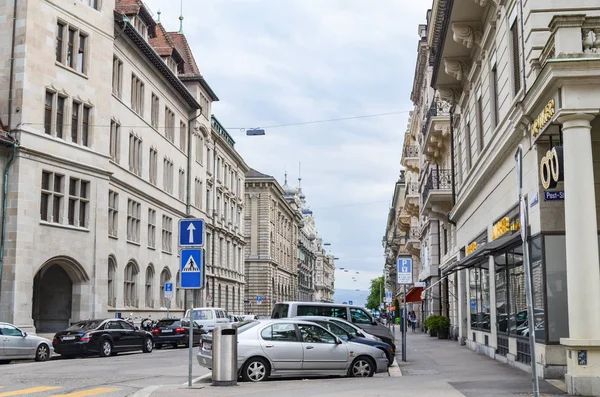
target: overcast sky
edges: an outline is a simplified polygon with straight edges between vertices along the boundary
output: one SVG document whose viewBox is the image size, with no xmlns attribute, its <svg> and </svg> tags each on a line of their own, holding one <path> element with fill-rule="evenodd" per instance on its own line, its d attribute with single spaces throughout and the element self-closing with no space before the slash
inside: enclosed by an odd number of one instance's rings
<svg viewBox="0 0 600 397">
<path fill-rule="evenodd" d="M 406 129 L 418 39 L 418 23 L 424 23 L 429 0 L 183 0 L 184 30 L 201 72 L 220 99 L 213 107 L 213 112 L 236 141 L 236 147 L 250 167 L 274 176 L 283 184 L 286 167 L 289 181 L 297 186 L 298 162 L 302 163 L 302 187 L 316 219 L 319 235 L 331 245 L 332 252 L 339 259 L 335 265 L 351 271 L 336 271 L 336 288 L 368 290 L 370 279 L 381 275 L 384 264 L 382 242 L 394 186 L 399 174 L 403 135 Z M 178 30 L 179 0 L 144 0 L 156 15 L 160 8 L 162 22 L 169 31 Z M 385 113 L 403 113 L 378 117 L 266 129 L 266 136 L 248 137 L 238 129 Z"/>
</svg>

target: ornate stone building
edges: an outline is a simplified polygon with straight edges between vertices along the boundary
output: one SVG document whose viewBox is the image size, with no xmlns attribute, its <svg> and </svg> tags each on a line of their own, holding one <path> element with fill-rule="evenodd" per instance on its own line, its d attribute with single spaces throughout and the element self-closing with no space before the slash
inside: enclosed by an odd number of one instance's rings
<svg viewBox="0 0 600 397">
<path fill-rule="evenodd" d="M 245 223 L 246 245 L 245 254 L 246 294 L 247 304 L 244 311 L 265 315 L 270 315 L 273 304 L 278 301 L 291 300 L 296 300 L 298 295 L 298 242 L 299 226 L 302 220 L 300 213 L 294 204 L 287 201 L 285 197 L 285 192 L 274 177 L 251 169 L 246 173 L 245 190 Z"/>
<path fill-rule="evenodd" d="M 333 302 L 335 287 L 335 259 L 333 255 L 324 248 L 322 239 L 318 237 L 316 241 L 317 247 L 315 275 L 315 301 L 322 302 Z"/>
<path fill-rule="evenodd" d="M 211 102 L 219 100 L 200 72 L 183 33 L 167 32 L 140 0 L 54 2 L 39 0 L 17 3 L 16 16 L 10 3 L 0 4 L 0 15 L 11 16 L 1 23 L 0 45 L 5 55 L 16 49 L 14 62 L 2 62 L 0 88 L 0 117 L 8 134 L 1 134 L 8 147 L 0 156 L 0 164 L 7 167 L 2 214 L 7 227 L 0 240 L 1 268 L 0 321 L 12 322 L 28 331 L 53 332 L 81 319 L 114 316 L 118 313 L 160 317 L 170 305 L 172 312 L 182 313 L 185 307 L 184 292 L 177 287 L 173 301 L 164 300 L 164 283 L 178 280 L 177 222 L 188 215 L 209 220 L 211 205 L 204 189 L 215 185 L 235 211 L 217 210 L 219 234 L 239 250 L 243 244 L 240 211 L 243 207 L 243 177 L 247 169 L 226 134 L 211 115 Z M 243 262 L 221 253 L 219 261 L 208 262 L 210 292 L 220 285 L 230 285 L 228 309 L 235 309 L 243 295 Z M 223 167 L 237 175 L 230 184 L 227 174 L 218 174 L 215 183 L 209 169 L 215 147 Z M 17 20 L 14 42 L 12 26 L 13 17 Z"/>
</svg>

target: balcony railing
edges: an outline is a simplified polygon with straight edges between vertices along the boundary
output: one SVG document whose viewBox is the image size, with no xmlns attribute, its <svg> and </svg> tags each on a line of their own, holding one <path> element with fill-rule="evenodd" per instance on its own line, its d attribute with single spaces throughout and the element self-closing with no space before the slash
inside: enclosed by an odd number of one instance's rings
<svg viewBox="0 0 600 397">
<path fill-rule="evenodd" d="M 418 195 L 418 189 L 419 191 L 418 183 L 416 182 L 408 182 L 407 184 L 406 182 L 405 193 L 405 198 L 409 195 Z"/>
<path fill-rule="evenodd" d="M 450 105 L 448 102 L 441 100 L 437 98 L 434 98 L 427 113 L 426 119 L 423 125 L 421 133 L 425 137 L 430 126 L 432 117 L 445 116 L 449 116 L 450 112 Z"/>
<path fill-rule="evenodd" d="M 409 145 L 404 147 L 403 152 L 403 156 L 406 158 L 417 158 L 419 155 L 419 147 L 416 145 Z"/>
<path fill-rule="evenodd" d="M 235 142 L 224 127 L 221 124 L 215 116 L 213 115 L 211 118 L 211 125 L 224 139 L 231 147 L 234 147 L 235 143 Z"/>
<path fill-rule="evenodd" d="M 431 190 L 452 190 L 452 173 L 450 169 L 433 169 L 429 174 L 423 190 L 422 197 L 423 204 L 427 199 Z"/>
</svg>

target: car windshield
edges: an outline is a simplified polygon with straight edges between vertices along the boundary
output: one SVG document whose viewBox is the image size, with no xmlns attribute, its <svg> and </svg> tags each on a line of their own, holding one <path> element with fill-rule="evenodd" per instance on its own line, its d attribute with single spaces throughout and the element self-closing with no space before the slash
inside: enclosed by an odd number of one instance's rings
<svg viewBox="0 0 600 397">
<path fill-rule="evenodd" d="M 213 319 L 213 314 L 212 310 L 208 309 L 205 309 L 201 310 L 194 310 L 193 312 L 193 316 L 194 320 L 209 320 Z"/>
<path fill-rule="evenodd" d="M 273 309 L 271 317 L 274 319 L 284 318 L 288 318 L 288 313 L 289 305 L 287 304 L 276 304 Z"/>
<path fill-rule="evenodd" d="M 168 319 L 164 320 L 160 320 L 157 324 L 157 327 L 163 327 L 174 326 L 178 326 L 180 325 L 180 321 L 176 319 Z"/>
<path fill-rule="evenodd" d="M 82 321 L 74 324 L 70 327 L 65 330 L 67 331 L 75 331 L 86 330 L 95 329 L 104 321 L 102 320 L 91 320 L 89 321 Z"/>
<path fill-rule="evenodd" d="M 320 325 L 323 327 L 328 330 L 336 336 L 346 341 L 350 339 L 350 334 L 336 324 L 332 322 L 328 321 L 319 321 L 316 323 Z"/>
<path fill-rule="evenodd" d="M 251 320 L 249 321 L 243 321 L 236 324 L 236 326 L 238 330 L 238 334 L 242 333 L 255 326 L 259 324 L 259 322 L 257 321 Z"/>
<path fill-rule="evenodd" d="M 358 337 L 358 333 L 357 330 L 349 325 L 339 321 L 331 320 L 334 324 L 338 326 L 348 333 L 353 337 Z"/>
</svg>

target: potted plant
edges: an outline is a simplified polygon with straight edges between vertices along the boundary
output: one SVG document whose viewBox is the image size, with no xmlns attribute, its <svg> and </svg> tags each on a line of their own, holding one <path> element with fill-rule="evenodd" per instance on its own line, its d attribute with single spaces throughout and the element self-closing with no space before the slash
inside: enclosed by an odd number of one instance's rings
<svg viewBox="0 0 600 397">
<path fill-rule="evenodd" d="M 435 315 L 431 315 L 424 321 L 423 325 L 426 331 L 429 333 L 430 337 L 436 337 L 437 335 L 437 317 L 440 317 Z"/>
<path fill-rule="evenodd" d="M 444 316 L 436 316 L 438 317 L 436 321 L 438 339 L 448 339 L 449 334 L 450 322 L 449 318 Z"/>
</svg>

